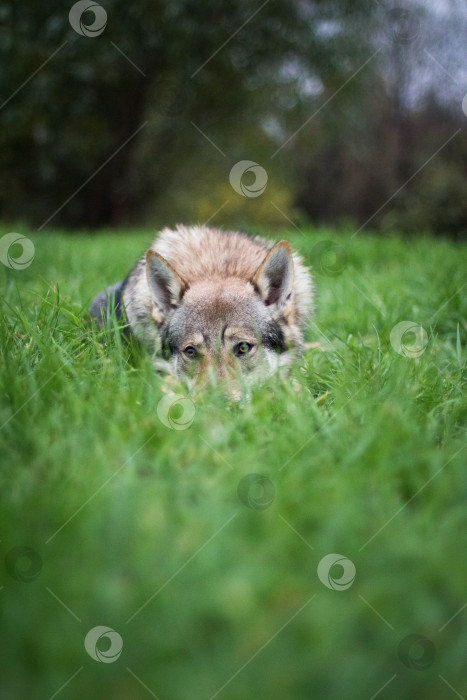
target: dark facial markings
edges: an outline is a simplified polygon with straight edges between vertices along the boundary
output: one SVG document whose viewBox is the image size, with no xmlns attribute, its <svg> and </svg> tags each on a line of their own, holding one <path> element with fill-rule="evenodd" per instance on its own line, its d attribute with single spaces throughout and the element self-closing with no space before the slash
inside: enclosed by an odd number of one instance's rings
<svg viewBox="0 0 467 700">
<path fill-rule="evenodd" d="M 262 329 L 261 336 L 261 343 L 265 348 L 273 350 L 277 352 L 285 352 L 287 348 L 283 332 L 277 323 L 269 323 Z"/>
<path fill-rule="evenodd" d="M 163 358 L 167 360 L 171 358 L 175 354 L 177 347 L 170 335 L 170 329 L 168 324 L 165 324 L 161 329 L 161 349 Z"/>
</svg>

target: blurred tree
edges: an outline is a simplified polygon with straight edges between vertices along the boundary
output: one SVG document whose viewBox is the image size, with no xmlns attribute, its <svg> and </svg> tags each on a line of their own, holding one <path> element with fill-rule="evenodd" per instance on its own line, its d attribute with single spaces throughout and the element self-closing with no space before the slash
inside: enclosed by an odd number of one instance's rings
<svg viewBox="0 0 467 700">
<path fill-rule="evenodd" d="M 73 5 L 54 0 L 43 3 L 5 1 L 0 8 L 0 211 L 3 218 L 24 218 L 40 226 L 94 227 L 148 221 L 171 224 L 178 220 L 209 220 L 226 225 L 289 225 L 290 217 L 303 213 L 315 222 L 352 221 L 356 227 L 396 227 L 407 232 L 423 228 L 461 236 L 467 225 L 467 199 L 465 114 L 461 110 L 462 41 L 467 29 L 467 8 L 454 0 L 427 7 L 421 0 L 405 0 L 402 8 L 391 0 L 259 0 L 253 4 L 247 0 L 141 0 L 134 5 L 118 0 L 103 0 L 108 23 L 95 37 L 82 36 L 70 26 L 68 14 Z M 260 163 L 268 172 L 267 196 L 247 199 L 235 193 L 228 183 L 231 166 L 244 158 Z M 85 28 L 95 20 L 92 9 L 81 14 Z"/>
<path fill-rule="evenodd" d="M 378 52 L 376 59 L 358 79 L 352 94 L 341 93 L 332 99 L 333 110 L 319 115 L 308 133 L 302 133 L 295 146 L 295 156 L 300 176 L 296 202 L 313 220 L 329 223 L 344 220 L 353 224 L 354 228 L 395 228 L 407 234 L 422 230 L 464 238 L 467 225 L 467 135 L 465 129 L 466 115 L 462 109 L 462 69 L 458 41 L 467 32 L 467 8 L 454 2 L 439 5 L 429 11 L 419 2 L 408 2 L 403 9 L 387 1 L 378 3 L 375 34 L 371 38 Z"/>
<path fill-rule="evenodd" d="M 162 201 L 181 175 L 184 180 L 188 162 L 192 181 L 206 168 L 216 152 L 192 124 L 209 134 L 211 139 L 229 144 L 229 167 L 249 148 L 254 151 L 255 137 L 246 145 L 240 136 L 254 123 L 260 132 L 264 118 L 275 110 L 290 111 L 300 102 L 300 73 L 325 76 L 337 82 L 349 69 L 354 54 L 362 53 L 362 40 L 348 32 L 343 36 L 344 44 L 329 42 L 320 27 L 365 16 L 373 4 L 370 0 L 313 2 L 309 0 L 272 0 L 254 5 L 246 0 L 233 3 L 228 0 L 144 0 L 132 4 L 119 0 L 104 1 L 108 22 L 104 32 L 94 37 L 81 36 L 69 26 L 68 8 L 59 0 L 42 3 L 26 0 L 19 5 L 10 0 L 0 7 L 0 94 L 5 102 L 0 110 L 0 205 L 3 217 L 25 216 L 39 224 L 50 218 L 54 225 L 94 226 L 119 223 L 140 216 L 149 203 Z M 95 17 L 90 10 L 81 16 L 85 25 L 91 25 Z M 223 177 L 230 168 L 223 164 Z"/>
</svg>

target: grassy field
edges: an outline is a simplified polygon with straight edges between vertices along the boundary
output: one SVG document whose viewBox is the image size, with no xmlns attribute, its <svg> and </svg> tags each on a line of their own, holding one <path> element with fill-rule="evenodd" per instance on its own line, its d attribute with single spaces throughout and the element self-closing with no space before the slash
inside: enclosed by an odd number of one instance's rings
<svg viewBox="0 0 467 700">
<path fill-rule="evenodd" d="M 86 311 L 93 296 L 106 285 L 121 279 L 152 237 L 150 230 L 125 237 L 111 232 L 88 237 L 23 232 L 35 245 L 35 259 L 22 270 L 0 265 L 1 304 L 0 511 L 1 699 L 64 699 L 257 700 L 343 700 L 433 700 L 466 697 L 465 651 L 467 647 L 467 546 L 466 403 L 462 393 L 467 323 L 465 249 L 445 241 L 340 235 L 324 230 L 286 236 L 312 267 L 316 283 L 316 313 L 306 338 L 321 345 L 308 350 L 290 382 L 271 381 L 256 390 L 247 406 L 229 405 L 213 390 L 167 408 L 161 381 L 137 347 L 123 343 L 114 327 L 103 333 L 94 328 Z M 415 334 L 398 325 L 405 320 L 423 328 Z"/>
</svg>

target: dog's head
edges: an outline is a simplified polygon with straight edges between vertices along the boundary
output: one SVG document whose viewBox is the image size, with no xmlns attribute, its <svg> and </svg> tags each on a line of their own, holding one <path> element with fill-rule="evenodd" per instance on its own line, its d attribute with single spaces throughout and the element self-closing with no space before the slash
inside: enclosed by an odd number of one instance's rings
<svg viewBox="0 0 467 700">
<path fill-rule="evenodd" d="M 299 333 L 294 323 L 293 276 L 294 272 L 292 255 L 288 242 L 282 241 L 266 253 L 264 261 L 249 280 L 233 277 L 210 279 L 188 284 L 162 256 L 151 250 L 146 253 L 146 274 L 153 301 L 153 319 L 160 331 L 163 355 L 169 363 L 171 372 L 178 377 L 188 376 L 196 379 L 198 384 L 210 379 L 232 381 L 241 376 L 248 382 L 269 375 L 284 361 L 286 352 L 291 346 L 298 346 Z"/>
</svg>

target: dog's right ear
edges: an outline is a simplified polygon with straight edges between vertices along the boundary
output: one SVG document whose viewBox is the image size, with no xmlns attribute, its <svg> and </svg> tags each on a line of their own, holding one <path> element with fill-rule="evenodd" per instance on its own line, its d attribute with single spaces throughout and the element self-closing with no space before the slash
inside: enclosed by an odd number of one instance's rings
<svg viewBox="0 0 467 700">
<path fill-rule="evenodd" d="M 281 241 L 270 249 L 263 262 L 259 267 L 252 279 L 253 285 L 263 300 L 266 306 L 270 306 L 271 312 L 273 316 L 279 314 L 283 309 L 291 295 L 293 286 L 294 270 L 292 253 L 288 241 Z"/>
<path fill-rule="evenodd" d="M 173 309 L 179 304 L 187 286 L 167 261 L 155 251 L 149 250 L 146 254 L 146 274 L 149 288 L 151 291 L 154 302 L 163 316 Z"/>
</svg>

